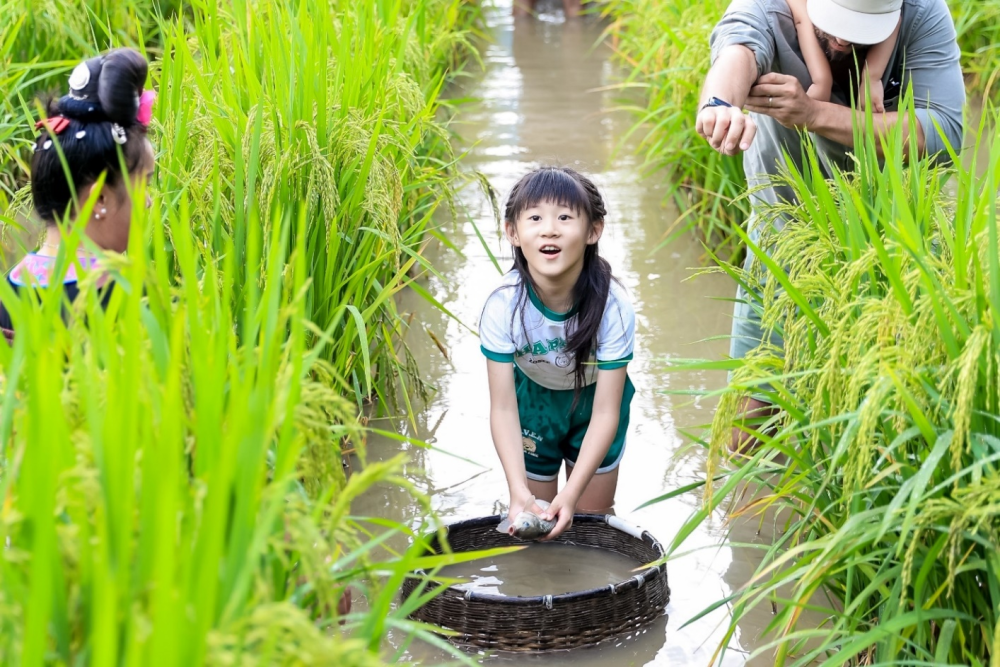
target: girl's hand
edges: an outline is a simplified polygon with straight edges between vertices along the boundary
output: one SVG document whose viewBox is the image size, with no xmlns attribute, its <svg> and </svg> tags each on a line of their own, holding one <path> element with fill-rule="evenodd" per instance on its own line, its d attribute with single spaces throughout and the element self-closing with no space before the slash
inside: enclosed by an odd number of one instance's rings
<svg viewBox="0 0 1000 667">
<path fill-rule="evenodd" d="M 870 81 L 870 97 L 872 110 L 877 113 L 885 113 L 884 100 L 884 88 L 881 79 L 880 79 Z M 863 109 L 865 99 L 862 95 L 861 101 Z"/>
<path fill-rule="evenodd" d="M 562 493 L 556 496 L 547 509 L 542 512 L 541 518 L 547 521 L 557 519 L 556 525 L 550 533 L 544 537 L 541 541 L 549 541 L 554 539 L 572 526 L 576 505 L 578 498 L 572 497 L 568 494 Z"/>
<path fill-rule="evenodd" d="M 535 502 L 534 496 L 526 489 L 515 491 L 511 490 L 508 517 L 512 520 L 522 511 L 527 510 L 532 512 L 537 515 L 541 515 L 543 511 Z"/>
</svg>

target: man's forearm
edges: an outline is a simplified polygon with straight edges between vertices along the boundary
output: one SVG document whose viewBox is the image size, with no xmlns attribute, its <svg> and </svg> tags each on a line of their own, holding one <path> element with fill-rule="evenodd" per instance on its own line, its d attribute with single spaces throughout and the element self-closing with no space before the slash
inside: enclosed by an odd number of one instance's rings
<svg viewBox="0 0 1000 667">
<path fill-rule="evenodd" d="M 854 146 L 854 122 L 864 123 L 864 112 L 832 103 L 815 101 L 815 110 L 812 118 L 806 127 L 809 131 L 850 147 Z M 904 137 L 908 135 L 910 122 L 908 117 L 895 112 L 873 113 L 873 128 L 876 137 L 882 137 L 900 123 L 904 124 L 902 130 Z M 926 147 L 924 131 L 919 120 L 914 120 L 918 150 L 921 156 L 925 153 Z M 881 142 L 875 142 L 878 155 L 882 154 Z M 909 142 L 904 140 L 903 151 L 909 151 Z"/>
<path fill-rule="evenodd" d="M 699 107 L 705 104 L 711 96 L 717 97 L 739 108 L 743 106 L 749 91 L 757 77 L 757 66 L 754 54 L 748 47 L 741 45 L 729 45 L 722 50 L 706 77 L 703 87 Z"/>
</svg>

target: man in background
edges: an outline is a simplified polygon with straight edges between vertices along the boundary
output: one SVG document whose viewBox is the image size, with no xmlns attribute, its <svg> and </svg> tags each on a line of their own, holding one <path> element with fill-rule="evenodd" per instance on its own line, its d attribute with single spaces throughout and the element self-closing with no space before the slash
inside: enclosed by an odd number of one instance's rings
<svg viewBox="0 0 1000 667">
<path fill-rule="evenodd" d="M 808 134 L 828 178 L 835 168 L 846 169 L 854 141 L 853 128 L 862 113 L 851 105 L 858 99 L 858 68 L 864 65 L 867 46 L 886 40 L 899 24 L 899 37 L 883 77 L 885 113 L 874 114 L 874 134 L 882 135 L 901 123 L 904 134 L 914 134 L 920 155 L 945 155 L 946 144 L 958 150 L 962 141 L 965 92 L 954 25 L 945 0 L 808 0 L 807 10 L 834 77 L 830 102 L 817 101 L 805 95 L 811 80 L 799 46 L 794 19 L 786 0 L 734 0 L 710 35 L 712 65 L 704 83 L 695 127 L 714 149 L 726 155 L 744 154 L 744 168 L 749 188 L 765 185 L 783 166 L 785 150 L 799 168 L 803 134 Z M 738 288 L 731 342 L 731 358 L 741 358 L 764 342 L 759 313 L 751 304 L 750 296 Z M 771 185 L 753 194 L 748 231 L 755 244 L 760 236 L 756 212 L 766 205 L 794 199 L 789 187 Z M 746 398 L 742 412 L 748 418 L 770 415 L 772 407 L 761 397 Z M 912 89 L 916 123 L 895 111 L 906 87 Z M 731 446 L 734 451 L 757 446 L 745 430 L 734 427 Z M 772 334 L 770 343 L 782 347 L 781 337 Z M 748 252 L 747 269 L 754 257 Z"/>
</svg>

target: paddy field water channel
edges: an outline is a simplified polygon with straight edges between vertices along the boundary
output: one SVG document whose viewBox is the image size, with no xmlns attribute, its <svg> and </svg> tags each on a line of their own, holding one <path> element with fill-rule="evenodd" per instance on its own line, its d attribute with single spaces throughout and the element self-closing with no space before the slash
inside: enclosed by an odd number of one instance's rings
<svg viewBox="0 0 1000 667">
<path fill-rule="evenodd" d="M 721 275 L 694 276 L 702 250 L 693 238 L 654 251 L 675 213 L 663 208 L 655 179 L 642 180 L 637 159 L 627 151 L 613 152 L 632 124 L 628 114 L 612 112 L 622 93 L 608 88 L 620 80 L 608 48 L 597 44 L 603 27 L 592 18 L 567 22 L 555 7 L 533 19 L 512 21 L 508 3 L 488 9 L 492 41 L 483 48 L 484 70 L 473 67 L 453 91 L 453 97 L 477 99 L 463 108 L 454 127 L 468 151 L 463 166 L 483 173 L 502 197 L 522 174 L 541 164 L 566 164 L 592 176 L 605 195 L 609 215 L 601 250 L 633 298 L 637 315 L 637 344 L 629 373 L 637 389 L 617 497 L 617 513 L 668 542 L 701 501 L 698 491 L 637 511 L 641 503 L 703 477 L 703 452 L 689 447 L 680 430 L 709 422 L 714 404 L 662 393 L 666 390 L 715 388 L 725 383 L 724 373 L 667 373 L 667 358 L 722 357 L 727 349 L 733 284 Z M 477 225 L 503 268 L 509 267 L 509 247 L 498 241 L 490 203 L 472 186 L 461 194 L 468 214 L 443 230 L 457 251 L 434 240 L 425 252 L 441 275 L 420 281 L 460 322 L 448 317 L 413 293 L 402 296 L 400 309 L 414 314 L 407 341 L 426 381 L 437 389 L 416 417 L 416 433 L 401 419 L 391 425 L 401 433 L 430 442 L 442 452 L 403 445 L 412 458 L 406 475 L 432 499 L 433 507 L 446 522 L 498 513 L 507 501 L 506 484 L 490 438 L 485 364 L 474 329 L 484 300 L 500 277 L 476 232 Z M 736 544 L 760 541 L 751 526 L 726 527 L 719 513 L 688 539 L 684 555 L 667 564 L 672 597 L 665 616 L 641 634 L 593 648 L 531 657 L 487 656 L 486 663 L 516 662 L 543 666 L 706 665 L 728 623 L 728 607 L 682 628 L 694 615 L 739 587 L 754 571 L 756 551 Z M 422 510 L 400 490 L 379 487 L 354 505 L 354 514 L 387 517 L 415 524 Z M 742 619 L 725 664 L 744 664 L 771 615 L 763 614 Z M 439 664 L 449 659 L 435 648 L 411 645 L 404 658 L 412 663 Z M 402 447 L 398 441 L 370 438 L 369 460 L 393 457 Z M 529 576 L 531 563 L 483 564 L 497 580 L 517 572 Z M 601 574 L 581 568 L 580 588 L 588 588 Z"/>
</svg>

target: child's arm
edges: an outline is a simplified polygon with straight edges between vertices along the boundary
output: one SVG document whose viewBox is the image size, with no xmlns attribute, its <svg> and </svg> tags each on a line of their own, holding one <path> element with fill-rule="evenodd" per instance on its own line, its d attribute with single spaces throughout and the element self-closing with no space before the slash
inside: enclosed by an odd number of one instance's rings
<svg viewBox="0 0 1000 667">
<path fill-rule="evenodd" d="M 884 91 L 882 80 L 897 40 L 901 22 L 897 22 L 895 29 L 889 38 L 871 47 L 867 52 L 865 68 L 865 80 L 868 84 L 873 111 L 884 112 Z M 864 107 L 865 98 L 863 93 L 860 97 L 860 106 Z"/>
<path fill-rule="evenodd" d="M 490 400 L 490 422 L 492 438 L 506 476 L 510 495 L 509 516 L 513 517 L 522 510 L 532 494 L 528 489 L 518 409 L 512 367 L 512 363 L 495 361 L 487 359 Z"/>
<path fill-rule="evenodd" d="M 550 540 L 555 538 L 571 525 L 577 504 L 610 448 L 618 428 L 622 400 L 627 374 L 627 366 L 609 370 L 598 370 L 592 415 L 573 471 L 566 484 L 552 502 L 542 517 L 559 517 L 556 526 L 543 540 Z"/>
<path fill-rule="evenodd" d="M 788 3 L 793 15 L 800 48 L 811 78 L 812 84 L 807 91 L 807 95 L 813 99 L 826 102 L 830 100 L 832 88 L 832 74 L 829 63 L 817 38 L 806 8 L 806 0 L 789 0 Z"/>
</svg>

